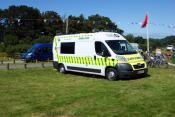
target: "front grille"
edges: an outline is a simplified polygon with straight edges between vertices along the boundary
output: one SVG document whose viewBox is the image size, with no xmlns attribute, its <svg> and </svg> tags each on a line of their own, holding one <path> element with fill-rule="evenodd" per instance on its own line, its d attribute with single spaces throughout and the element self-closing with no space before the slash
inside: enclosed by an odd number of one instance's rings
<svg viewBox="0 0 175 117">
<path fill-rule="evenodd" d="M 140 69 L 145 67 L 145 64 L 136 64 L 138 65 L 133 65 L 134 67 L 134 69 Z"/>
</svg>

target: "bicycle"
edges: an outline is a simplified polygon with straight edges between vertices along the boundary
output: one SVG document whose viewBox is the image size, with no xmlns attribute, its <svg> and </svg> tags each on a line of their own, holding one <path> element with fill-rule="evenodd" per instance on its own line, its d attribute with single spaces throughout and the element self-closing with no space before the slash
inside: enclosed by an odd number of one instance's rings
<svg viewBox="0 0 175 117">
<path fill-rule="evenodd" d="M 148 66 L 153 67 L 164 68 L 168 68 L 168 63 L 165 57 L 166 56 L 160 55 L 162 56 L 158 56 L 150 57 L 150 60 L 148 62 Z"/>
</svg>

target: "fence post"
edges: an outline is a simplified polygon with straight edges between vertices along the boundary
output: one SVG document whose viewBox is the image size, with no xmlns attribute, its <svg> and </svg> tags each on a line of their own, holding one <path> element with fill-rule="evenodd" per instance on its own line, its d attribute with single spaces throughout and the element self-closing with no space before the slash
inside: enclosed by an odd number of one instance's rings
<svg viewBox="0 0 175 117">
<path fill-rule="evenodd" d="M 44 63 L 43 61 L 41 64 L 42 68 L 45 68 Z"/>
<path fill-rule="evenodd" d="M 13 60 L 13 64 L 17 63 L 16 62 L 14 58 Z"/>
<path fill-rule="evenodd" d="M 3 60 L 1 60 L 1 64 L 3 64 Z"/>
<path fill-rule="evenodd" d="M 10 68 L 10 66 L 8 62 L 6 68 L 7 66 L 7 70 L 11 69 Z"/>
<path fill-rule="evenodd" d="M 24 67 L 24 69 L 27 69 L 27 64 L 25 62 Z"/>
</svg>

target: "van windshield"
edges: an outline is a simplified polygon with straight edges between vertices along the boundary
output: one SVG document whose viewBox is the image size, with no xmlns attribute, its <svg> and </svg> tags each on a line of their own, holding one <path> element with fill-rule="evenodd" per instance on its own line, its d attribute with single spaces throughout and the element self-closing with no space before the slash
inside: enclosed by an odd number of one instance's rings
<svg viewBox="0 0 175 117">
<path fill-rule="evenodd" d="M 31 53 L 35 51 L 35 47 L 31 47 L 31 48 L 27 50 L 27 53 Z"/>
<path fill-rule="evenodd" d="M 126 54 L 136 54 L 137 52 L 130 44 L 128 41 L 124 40 L 106 40 L 106 42 L 108 45 L 112 50 L 115 54 L 123 55 Z"/>
</svg>

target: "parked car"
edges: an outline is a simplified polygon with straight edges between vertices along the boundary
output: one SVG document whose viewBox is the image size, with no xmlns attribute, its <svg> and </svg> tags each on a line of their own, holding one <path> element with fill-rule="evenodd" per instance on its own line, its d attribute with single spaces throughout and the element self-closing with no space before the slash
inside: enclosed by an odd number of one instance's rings
<svg viewBox="0 0 175 117">
<path fill-rule="evenodd" d="M 165 48 L 168 50 L 172 51 L 174 48 L 174 46 L 173 45 L 169 45 Z"/>
<path fill-rule="evenodd" d="M 46 43 L 37 43 L 33 45 L 32 46 L 32 47 L 27 50 L 27 52 L 21 54 L 21 59 L 27 62 L 35 60 L 43 61 L 45 60 L 49 60 L 47 59 L 51 60 L 53 59 L 52 48 L 52 44 Z"/>
</svg>

